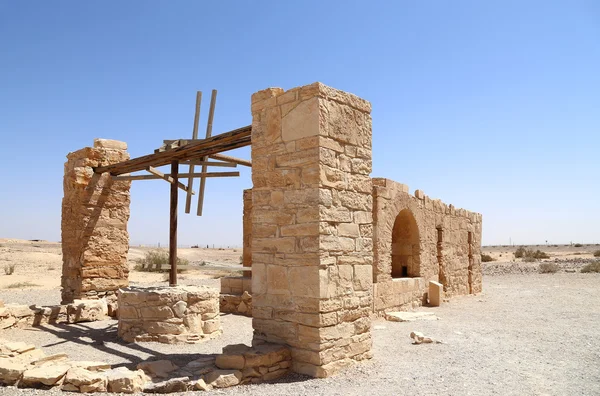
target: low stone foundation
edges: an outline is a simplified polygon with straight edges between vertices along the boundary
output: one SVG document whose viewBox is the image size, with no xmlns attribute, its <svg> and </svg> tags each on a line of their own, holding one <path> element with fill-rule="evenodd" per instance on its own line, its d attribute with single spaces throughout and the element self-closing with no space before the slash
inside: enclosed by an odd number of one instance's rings
<svg viewBox="0 0 600 396">
<path fill-rule="evenodd" d="M 399 278 L 373 284 L 374 307 L 373 308 L 374 313 L 380 315 L 387 311 L 405 311 L 413 309 L 423 305 L 427 303 L 427 285 L 425 279 L 420 277 L 414 278 Z"/>
<path fill-rule="evenodd" d="M 200 342 L 220 336 L 222 332 L 219 311 L 219 294 L 216 289 L 203 286 L 187 286 L 169 287 L 165 286 L 147 288 L 131 287 L 120 290 L 118 295 L 119 309 L 118 335 L 126 342 L 145 342 L 152 341 L 166 343 L 177 343 L 181 342 L 192 343 Z"/>
<path fill-rule="evenodd" d="M 251 317 L 252 315 L 252 305 L 251 286 L 252 278 L 243 276 L 241 277 L 222 277 L 221 279 L 220 311 L 224 313 L 240 314 Z"/>
<path fill-rule="evenodd" d="M 48 356 L 33 344 L 0 340 L 0 384 L 25 388 L 50 389 L 84 393 L 103 392 L 126 393 L 166 393 L 218 389 L 243 384 L 275 380 L 287 374 L 291 366 L 291 352 L 287 346 L 275 344 L 263 344 L 253 347 L 241 344 L 226 346 L 221 355 L 204 355 L 182 367 L 168 360 L 143 361 L 133 370 L 126 367 L 111 368 L 109 363 L 90 361 L 72 361 L 66 353 L 60 353 Z"/>
<path fill-rule="evenodd" d="M 15 328 L 24 328 L 49 324 L 89 322 L 103 320 L 107 319 L 110 313 L 116 314 L 115 310 L 111 311 L 109 303 L 103 299 L 95 300 L 75 300 L 73 303 L 65 305 L 42 306 L 32 305 L 32 306 L 17 304 L 5 304 L 0 299 L 0 329 Z"/>
</svg>

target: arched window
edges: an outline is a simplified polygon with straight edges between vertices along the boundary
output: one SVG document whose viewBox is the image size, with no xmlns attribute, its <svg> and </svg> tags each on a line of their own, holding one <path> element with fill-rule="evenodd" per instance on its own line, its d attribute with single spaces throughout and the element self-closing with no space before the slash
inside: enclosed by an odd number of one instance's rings
<svg viewBox="0 0 600 396">
<path fill-rule="evenodd" d="M 413 277 L 420 277 L 420 241 L 418 228 L 414 217 L 410 210 L 405 209 L 400 212 L 396 218 L 392 232 L 392 278 Z"/>
</svg>

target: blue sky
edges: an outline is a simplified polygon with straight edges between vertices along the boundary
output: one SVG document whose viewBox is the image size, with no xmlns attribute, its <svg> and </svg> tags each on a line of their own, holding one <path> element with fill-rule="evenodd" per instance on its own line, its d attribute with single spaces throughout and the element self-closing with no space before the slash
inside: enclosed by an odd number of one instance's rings
<svg viewBox="0 0 600 396">
<path fill-rule="evenodd" d="M 219 89 L 214 125 L 214 134 L 250 124 L 250 94 L 273 85 L 286 89 L 319 81 L 370 100 L 373 106 L 373 176 L 391 178 L 448 203 L 484 214 L 483 244 L 532 243 L 567 243 L 571 241 L 600 243 L 600 19 L 600 3 L 593 1 L 455 1 L 451 2 L 243 1 L 176 1 L 81 2 L 77 1 L 0 1 L 0 163 L 4 178 L 0 191 L 0 237 L 59 240 L 63 165 L 67 153 L 92 144 L 96 136 L 127 141 L 133 157 L 150 153 L 166 139 L 191 136 L 196 89 L 204 92 L 200 131 L 204 132 L 211 88 Z M 241 245 L 241 190 L 251 187 L 250 170 L 242 167 L 240 179 L 208 179 L 204 217 L 180 214 L 179 242 L 183 244 Z M 167 244 L 169 184 L 159 181 L 141 181 L 133 183 L 130 228 L 131 243 Z M 249 158 L 249 148 L 238 150 L 234 155 Z"/>
</svg>

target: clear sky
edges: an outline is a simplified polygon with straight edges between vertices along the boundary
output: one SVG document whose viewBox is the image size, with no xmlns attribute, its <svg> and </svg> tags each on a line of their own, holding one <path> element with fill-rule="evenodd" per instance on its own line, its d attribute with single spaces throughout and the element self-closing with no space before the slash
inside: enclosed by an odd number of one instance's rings
<svg viewBox="0 0 600 396">
<path fill-rule="evenodd" d="M 0 188 L 0 237 L 59 240 L 63 166 L 67 153 L 92 144 L 96 136 L 127 141 L 133 157 L 150 153 L 165 140 L 191 136 L 196 90 L 204 91 L 200 135 L 204 133 L 211 88 L 219 89 L 213 133 L 222 132 L 250 124 L 250 94 L 273 85 L 286 89 L 319 81 L 369 100 L 373 106 L 373 176 L 391 178 L 454 205 L 484 214 L 483 244 L 534 243 L 600 242 L 600 1 L 260 1 L 0 1 L 0 161 L 3 179 Z M 242 190 L 251 187 L 250 170 L 241 167 L 241 178 L 208 179 L 204 216 L 186 215 L 180 209 L 180 244 L 241 245 Z M 133 182 L 130 228 L 131 243 L 164 244 L 168 241 L 169 185 L 159 180 Z M 237 150 L 234 154 L 249 159 L 249 148 Z"/>
</svg>

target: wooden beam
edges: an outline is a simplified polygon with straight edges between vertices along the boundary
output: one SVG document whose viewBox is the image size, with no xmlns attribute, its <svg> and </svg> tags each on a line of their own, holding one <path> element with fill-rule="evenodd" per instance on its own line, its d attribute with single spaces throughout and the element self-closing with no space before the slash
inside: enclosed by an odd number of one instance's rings
<svg viewBox="0 0 600 396">
<path fill-rule="evenodd" d="M 191 195 L 195 194 L 195 192 L 190 188 L 185 186 L 183 183 L 179 182 L 175 182 L 174 178 L 170 175 L 166 175 L 158 170 L 152 167 L 148 167 L 146 170 L 157 178 L 160 178 L 172 184 L 177 184 L 178 188 L 179 188 Z"/>
<path fill-rule="evenodd" d="M 192 138 L 196 139 L 198 135 L 198 127 L 200 115 L 201 102 L 202 96 L 202 92 L 197 90 L 196 100 L 196 104 L 194 121 L 193 128 Z M 186 196 L 185 213 L 190 213 L 192 193 L 191 195 L 191 189 L 193 185 L 193 177 L 189 175 L 188 180 L 188 185 L 189 189 Z M 190 164 L 189 171 L 190 175 L 194 173 L 194 164 Z"/>
<path fill-rule="evenodd" d="M 93 170 L 97 173 L 109 172 L 114 176 L 146 169 L 149 165 L 156 167 L 166 165 L 176 160 L 178 161 L 207 156 L 234 149 L 246 146 L 251 144 L 251 136 L 252 126 L 247 126 L 209 138 L 199 142 L 194 142 L 172 150 L 151 154 L 110 165 L 98 167 Z"/>
<path fill-rule="evenodd" d="M 212 134 L 212 128 L 215 108 L 216 104 L 217 90 L 212 89 L 212 92 L 209 113 L 207 125 L 206 135 L 206 139 L 210 138 Z M 200 187 L 198 201 L 197 212 L 197 216 L 202 216 L 203 205 L 205 189 L 206 182 L 206 178 L 202 177 L 200 180 Z M 204 174 L 207 170 L 207 166 L 203 164 L 202 171 Z M 203 159 L 205 161 L 209 159 L 206 155 Z"/>
<path fill-rule="evenodd" d="M 128 175 L 112 176 L 113 180 L 121 181 L 144 180 L 148 180 L 165 179 L 165 177 L 171 177 L 171 174 L 164 174 L 163 176 L 159 176 L 152 174 L 154 175 Z M 198 177 L 238 177 L 240 172 L 208 172 L 206 173 L 193 173 L 195 174 L 185 173 L 179 174 L 179 177 L 187 178 L 191 175 L 195 178 Z"/>
<path fill-rule="evenodd" d="M 203 165 L 219 167 L 227 167 L 234 168 L 238 167 L 236 163 L 227 162 L 213 161 L 192 160 L 189 160 L 185 161 L 180 161 L 180 165 Z M 191 170 L 190 173 L 192 173 Z"/>
<path fill-rule="evenodd" d="M 212 159 L 221 160 L 249 167 L 252 167 L 252 162 L 248 160 L 241 159 L 221 154 L 214 154 L 208 156 Z"/>
<path fill-rule="evenodd" d="M 178 195 L 177 187 L 178 179 L 178 162 L 175 160 L 171 162 L 171 174 L 174 181 L 171 185 L 170 194 L 170 226 L 169 249 L 169 262 L 170 268 L 169 285 L 173 287 L 177 285 L 177 224 L 178 220 L 177 217 Z"/>
</svg>

